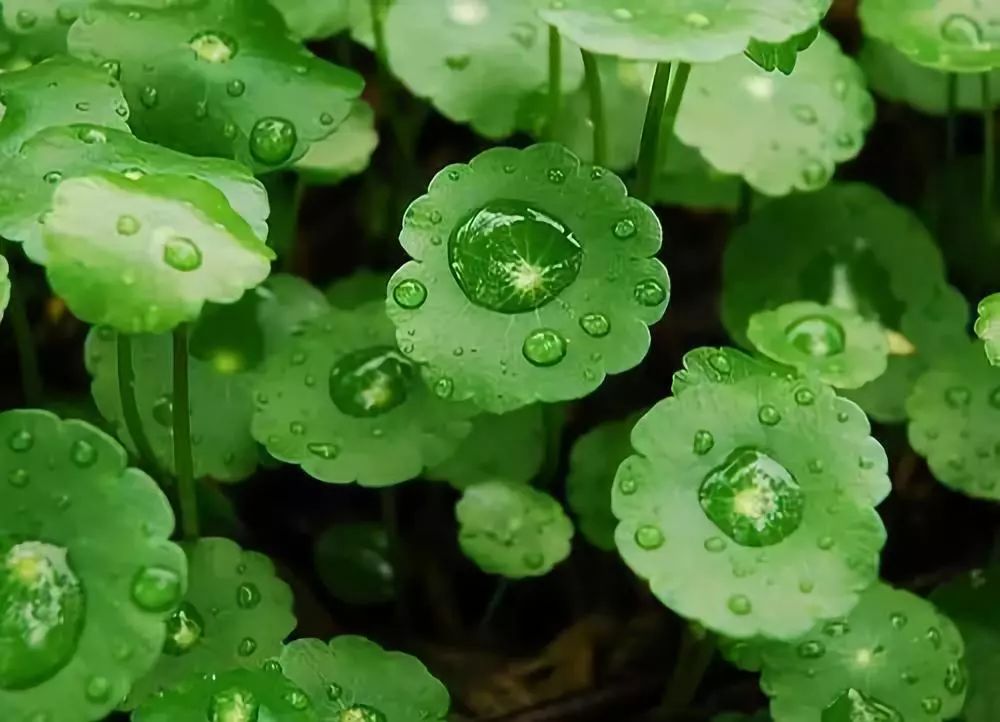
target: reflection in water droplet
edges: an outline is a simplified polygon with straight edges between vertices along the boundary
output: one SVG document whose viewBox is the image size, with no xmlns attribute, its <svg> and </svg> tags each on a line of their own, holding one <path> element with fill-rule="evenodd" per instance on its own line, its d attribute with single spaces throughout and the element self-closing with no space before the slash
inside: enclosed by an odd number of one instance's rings
<svg viewBox="0 0 1000 722">
<path fill-rule="evenodd" d="M 228 82 L 226 86 L 227 92 L 231 97 L 240 97 L 245 93 L 246 87 L 245 83 L 241 80 L 235 79 Z"/>
<path fill-rule="evenodd" d="M 693 452 L 698 455 L 703 455 L 709 452 L 715 446 L 715 440 L 713 435 L 707 430 L 700 430 L 695 433 L 693 443 Z"/>
<path fill-rule="evenodd" d="M 238 646 L 237 651 L 238 655 L 242 657 L 248 657 L 254 654 L 257 649 L 257 643 L 253 638 L 247 637 L 241 640 Z"/>
<path fill-rule="evenodd" d="M 308 697 L 301 690 L 292 690 L 284 695 L 284 699 L 292 709 L 300 711 L 308 708 L 310 704 Z"/>
<path fill-rule="evenodd" d="M 400 282 L 393 290 L 393 300 L 401 307 L 407 309 L 416 309 L 423 305 L 427 297 L 427 290 L 425 285 L 420 281 L 413 279 L 407 279 Z"/>
<path fill-rule="evenodd" d="M 583 251 L 570 230 L 558 220 L 522 202 L 501 200 L 490 202 L 476 211 L 452 233 L 448 245 L 449 265 L 454 278 L 467 298 L 477 305 L 503 313 L 521 313 L 541 307 L 555 298 L 576 279 L 582 265 Z"/>
<path fill-rule="evenodd" d="M 54 676 L 72 659 L 76 651 L 85 621 L 85 593 L 64 548 L 37 541 L 16 542 L 8 538 L 0 538 L 0 653 L 0 690 L 24 690 L 38 685 Z"/>
<path fill-rule="evenodd" d="M 183 272 L 189 272 L 198 269 L 202 263 L 202 254 L 200 249 L 191 239 L 180 236 L 170 236 L 164 244 L 162 255 L 164 262 L 173 269 Z"/>
<path fill-rule="evenodd" d="M 807 406 L 812 405 L 815 401 L 815 395 L 809 388 L 801 388 L 795 391 L 794 398 L 796 403 L 801 406 Z"/>
<path fill-rule="evenodd" d="M 204 631 L 204 620 L 196 608 L 191 603 L 184 601 L 166 621 L 166 637 L 163 649 L 164 653 L 174 656 L 180 656 L 190 651 L 202 638 Z"/>
<path fill-rule="evenodd" d="M 191 40 L 189 45 L 198 59 L 212 63 L 223 63 L 227 62 L 236 55 L 238 47 L 237 42 L 231 37 L 219 32 L 209 31 L 195 35 Z"/>
<path fill-rule="evenodd" d="M 638 282 L 634 289 L 634 298 L 642 305 L 648 307 L 654 307 L 659 305 L 665 301 L 667 295 L 666 290 L 659 282 L 653 279 L 648 279 Z"/>
<path fill-rule="evenodd" d="M 662 546 L 665 540 L 661 530 L 655 526 L 649 525 L 639 526 L 635 533 L 635 540 L 637 545 L 641 548 L 647 550 L 654 550 Z"/>
<path fill-rule="evenodd" d="M 799 319 L 788 325 L 785 331 L 786 338 L 790 344 L 800 351 L 816 358 L 829 357 L 843 352 L 846 344 L 846 334 L 842 325 L 833 318 L 823 315 L 811 315 Z"/>
<path fill-rule="evenodd" d="M 174 570 L 156 566 L 148 566 L 139 570 L 133 579 L 130 592 L 132 600 L 140 609 L 152 613 L 166 612 L 175 606 L 181 594 L 182 585 L 180 576 Z"/>
<path fill-rule="evenodd" d="M 63 177 L 62 173 L 55 171 L 50 171 L 43 176 L 43 180 L 47 183 L 51 185 L 57 184 L 61 181 Z"/>
<path fill-rule="evenodd" d="M 139 220 L 130 214 L 120 215 L 116 223 L 116 230 L 119 235 L 130 236 L 135 234 L 141 229 L 141 224 Z"/>
<path fill-rule="evenodd" d="M 848 688 L 823 710 L 821 722 L 835 722 L 839 721 L 854 722 L 903 722 L 903 716 L 893 708 L 870 696 L 854 688 Z"/>
<path fill-rule="evenodd" d="M 940 30 L 942 38 L 947 42 L 963 46 L 973 46 L 982 45 L 984 38 L 982 28 L 976 20 L 969 16 L 959 13 L 955 13 L 948 16 L 941 25 Z"/>
<path fill-rule="evenodd" d="M 768 546 L 779 543 L 798 528 L 803 518 L 805 498 L 801 488 L 791 473 L 773 458 L 754 448 L 742 447 L 733 451 L 724 462 L 707 474 L 699 489 L 699 501 L 708 518 L 724 533 L 740 545 L 754 547 Z"/>
<path fill-rule="evenodd" d="M 766 404 L 761 406 L 758 412 L 758 419 L 760 423 L 766 426 L 775 426 L 781 421 L 782 417 L 779 411 L 773 405 Z"/>
<path fill-rule="evenodd" d="M 584 332 L 590 336 L 597 338 L 601 338 L 607 336 L 611 329 L 611 325 L 609 319 L 604 314 L 598 313 L 587 313 L 581 317 L 579 323 Z"/>
<path fill-rule="evenodd" d="M 395 348 L 388 346 L 378 346 L 349 353 L 342 357 L 331 369 L 329 379 L 329 395 L 334 404 L 342 413 L 359 418 L 369 418 L 382 415 L 403 404 L 407 399 L 416 377 L 416 367 Z"/>
<path fill-rule="evenodd" d="M 259 704 L 251 693 L 247 690 L 236 688 L 218 692 L 212 697 L 208 713 L 208 722 L 258 722 Z"/>
<path fill-rule="evenodd" d="M 443 399 L 447 399 L 452 396 L 454 389 L 454 384 L 451 378 L 443 377 L 436 380 L 433 386 L 433 390 L 436 396 Z"/>
<path fill-rule="evenodd" d="M 295 126 L 288 120 L 277 117 L 266 117 L 257 121 L 252 128 L 249 140 L 249 148 L 252 156 L 258 161 L 267 165 L 280 165 L 290 158 L 298 140 Z"/>
<path fill-rule="evenodd" d="M 237 589 L 236 596 L 237 605 L 242 609 L 252 609 L 258 606 L 261 600 L 261 593 L 255 584 L 247 582 L 239 585 Z"/>
<path fill-rule="evenodd" d="M 539 367 L 548 367 L 556 365 L 563 360 L 567 351 L 567 340 L 555 330 L 549 329 L 540 329 L 532 332 L 526 337 L 522 347 L 523 356 L 533 365 Z"/>
</svg>

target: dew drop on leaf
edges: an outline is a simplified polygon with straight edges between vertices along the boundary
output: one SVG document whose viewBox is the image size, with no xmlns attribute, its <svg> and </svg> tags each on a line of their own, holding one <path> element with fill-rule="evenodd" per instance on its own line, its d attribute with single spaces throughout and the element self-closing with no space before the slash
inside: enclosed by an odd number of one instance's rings
<svg viewBox="0 0 1000 722">
<path fill-rule="evenodd" d="M 836 320 L 823 315 L 811 315 L 796 320 L 785 329 L 786 338 L 791 345 L 802 352 L 816 358 L 827 357 L 844 352 L 846 343 L 846 336 L 843 326 Z"/>
<path fill-rule="evenodd" d="M 748 614 L 752 611 L 752 604 L 748 597 L 741 594 L 737 594 L 729 597 L 727 604 L 728 609 L 734 614 L 740 616 L 744 616 Z"/>
<path fill-rule="evenodd" d="M 902 613 L 895 612 L 890 615 L 890 622 L 893 628 L 899 630 L 903 629 L 906 625 L 909 619 Z"/>
<path fill-rule="evenodd" d="M 661 283 L 653 279 L 647 279 L 639 282 L 635 287 L 634 292 L 635 299 L 642 305 L 648 307 L 655 307 L 663 303 L 666 298 L 666 291 Z"/>
<path fill-rule="evenodd" d="M 119 235 L 128 236 L 136 234 L 141 229 L 141 224 L 139 220 L 131 215 L 125 214 L 118 217 L 116 224 L 116 230 Z"/>
<path fill-rule="evenodd" d="M 63 176 L 59 171 L 50 171 L 43 176 L 43 180 L 47 183 L 51 185 L 57 184 L 62 180 Z"/>
<path fill-rule="evenodd" d="M 700 456 L 708 453 L 715 446 L 715 440 L 713 435 L 708 430 L 700 430 L 695 433 L 692 446 L 693 452 Z"/>
<path fill-rule="evenodd" d="M 444 377 L 437 380 L 433 386 L 433 390 L 436 396 L 443 399 L 447 399 L 452 396 L 454 389 L 454 382 L 449 378 Z"/>
<path fill-rule="evenodd" d="M 276 117 L 267 117 L 259 120 L 255 123 L 251 131 L 249 141 L 249 147 L 251 155 L 260 162 L 267 165 L 280 165 L 290 158 L 298 140 L 296 128 L 290 121 Z"/>
<path fill-rule="evenodd" d="M 98 704 L 105 702 L 109 697 L 111 689 L 110 683 L 106 677 L 97 675 L 90 678 L 85 685 L 85 695 L 89 701 Z"/>
<path fill-rule="evenodd" d="M 13 432 L 8 438 L 8 446 L 12 451 L 20 453 L 30 450 L 34 444 L 34 436 L 28 431 L 23 429 Z"/>
<path fill-rule="evenodd" d="M 232 97 L 240 97 L 245 93 L 246 87 L 244 81 L 237 79 L 227 82 L 226 88 L 228 95 Z"/>
<path fill-rule="evenodd" d="M 609 319 L 603 313 L 587 313 L 581 317 L 579 323 L 583 331 L 588 335 L 592 337 L 599 338 L 607 336 L 611 329 L 611 325 Z"/>
<path fill-rule="evenodd" d="M 379 346 L 348 353 L 333 365 L 329 378 L 329 395 L 335 406 L 344 414 L 359 418 L 372 418 L 387 413 L 405 402 L 416 379 L 415 366 L 395 348 L 388 346 Z"/>
<path fill-rule="evenodd" d="M 933 696 L 929 696 L 921 699 L 921 708 L 928 714 L 937 714 L 942 709 L 942 701 L 939 697 Z"/>
<path fill-rule="evenodd" d="M 664 538 L 662 533 L 659 528 L 651 525 L 645 525 L 639 527 L 635 533 L 635 540 L 637 545 L 641 548 L 647 550 L 655 550 L 662 546 L 664 542 Z"/>
<path fill-rule="evenodd" d="M 72 443 L 70 454 L 70 458 L 73 464 L 80 468 L 85 468 L 94 464 L 97 458 L 97 452 L 94 446 L 90 443 L 84 440 L 77 440 Z"/>
<path fill-rule="evenodd" d="M 284 699 L 289 705 L 293 709 L 301 711 L 309 707 L 310 703 L 308 698 L 301 690 L 291 690 L 284 695 Z"/>
<path fill-rule="evenodd" d="M 258 606 L 261 600 L 261 593 L 255 584 L 249 582 L 238 585 L 236 596 L 237 605 L 242 609 L 252 609 Z"/>
<path fill-rule="evenodd" d="M 325 692 L 327 699 L 332 702 L 337 702 L 343 697 L 343 688 L 339 685 L 335 683 L 331 683 L 327 685 Z"/>
<path fill-rule="evenodd" d="M 258 722 L 259 704 L 249 691 L 237 688 L 220 691 L 213 696 L 208 710 L 208 722 Z"/>
<path fill-rule="evenodd" d="M 193 36 L 189 44 L 196 57 L 203 61 L 213 63 L 226 63 L 237 54 L 238 45 L 234 39 L 224 34 L 213 31 L 206 31 Z"/>
<path fill-rule="evenodd" d="M 20 489 L 26 487 L 30 482 L 30 474 L 26 469 L 20 468 L 12 469 L 8 476 L 8 482 L 12 487 Z"/>
<path fill-rule="evenodd" d="M 120 80 L 121 76 L 121 65 L 119 61 L 111 59 L 101 62 L 100 67 L 114 80 Z"/>
<path fill-rule="evenodd" d="M 182 583 L 180 576 L 174 570 L 156 566 L 148 566 L 139 570 L 133 580 L 130 592 L 132 600 L 140 609 L 152 613 L 164 612 L 174 607 L 181 595 Z"/>
<path fill-rule="evenodd" d="M 758 413 L 758 419 L 760 423 L 766 426 L 775 426 L 781 421 L 782 417 L 777 408 L 768 404 L 760 406 Z"/>
<path fill-rule="evenodd" d="M 161 395 L 154 403 L 152 409 L 152 415 L 154 420 L 162 426 L 170 428 L 173 422 L 173 404 L 171 395 Z"/>
<path fill-rule="evenodd" d="M 703 546 L 707 551 L 715 553 L 723 551 L 727 546 L 725 540 L 720 537 L 714 536 L 706 539 Z"/>
<path fill-rule="evenodd" d="M 613 233 L 615 237 L 623 240 L 633 237 L 637 231 L 636 224 L 630 219 L 622 219 L 616 223 L 613 229 Z"/>
<path fill-rule="evenodd" d="M 140 92 L 140 101 L 142 105 L 148 109 L 152 109 L 156 107 L 159 101 L 159 90 L 153 86 L 144 86 Z"/>
<path fill-rule="evenodd" d="M 946 669 L 944 684 L 946 690 L 953 695 L 960 695 L 965 691 L 967 684 L 967 674 L 964 665 L 959 662 L 951 662 Z"/>
<path fill-rule="evenodd" d="M 339 455 L 340 451 L 339 446 L 333 443 L 317 442 L 307 444 L 307 450 L 315 456 L 324 460 L 333 460 Z"/>
<path fill-rule="evenodd" d="M 796 403 L 801 406 L 807 406 L 812 405 L 815 401 L 815 395 L 809 388 L 801 388 L 795 391 L 794 398 Z"/>
<path fill-rule="evenodd" d="M 825 646 L 821 642 L 809 640 L 799 644 L 797 651 L 798 655 L 805 659 L 816 659 L 821 657 L 825 654 L 826 650 Z"/>
<path fill-rule="evenodd" d="M 393 300 L 401 307 L 407 309 L 416 309 L 423 305 L 427 297 L 427 289 L 423 283 L 414 279 L 405 279 L 395 286 L 393 293 Z"/>
<path fill-rule="evenodd" d="M 202 264 L 202 254 L 200 249 L 191 239 L 180 236 L 171 236 L 163 245 L 163 259 L 166 264 L 177 271 L 188 272 L 198 269 Z"/>
<path fill-rule="evenodd" d="M 551 329 L 540 329 L 532 332 L 525 339 L 522 349 L 523 356 L 533 365 L 539 367 L 550 367 L 556 365 L 564 359 L 567 351 L 567 341 L 560 333 Z"/>
<path fill-rule="evenodd" d="M 256 651 L 258 644 L 253 638 L 247 637 L 242 639 L 238 646 L 237 651 L 238 655 L 242 657 L 249 657 Z"/>
<path fill-rule="evenodd" d="M 202 638 L 204 631 L 204 620 L 196 608 L 188 602 L 183 602 L 166 621 L 166 637 L 163 649 L 164 653 L 173 656 L 180 656 L 190 651 Z"/>
</svg>

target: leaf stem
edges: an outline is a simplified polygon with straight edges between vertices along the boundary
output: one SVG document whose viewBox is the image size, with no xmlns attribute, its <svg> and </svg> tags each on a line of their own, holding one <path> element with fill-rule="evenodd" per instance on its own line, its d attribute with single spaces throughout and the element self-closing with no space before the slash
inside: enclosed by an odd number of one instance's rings
<svg viewBox="0 0 1000 722">
<path fill-rule="evenodd" d="M 506 578 L 501 578 L 491 596 L 484 613 L 478 625 L 477 632 L 478 636 L 482 639 L 486 637 L 490 625 L 501 605 L 510 587 L 510 580 Z"/>
<path fill-rule="evenodd" d="M 741 179 L 739 183 L 739 188 L 738 203 L 736 215 L 736 221 L 737 225 L 743 225 L 748 221 L 752 213 L 753 201 L 753 189 L 745 180 Z"/>
<path fill-rule="evenodd" d="M 982 197 L 984 221 L 988 223 L 991 215 L 995 192 L 996 155 L 995 136 L 995 126 L 993 110 L 993 103 L 990 72 L 981 74 L 983 111 L 984 139 L 983 170 Z"/>
<path fill-rule="evenodd" d="M 700 684 L 711 663 L 715 650 L 715 645 L 711 636 L 706 633 L 701 637 L 696 636 L 689 625 L 685 625 L 682 635 L 679 649 L 672 675 L 660 707 L 664 719 L 671 719 L 688 707 L 694 699 Z"/>
<path fill-rule="evenodd" d="M 395 571 L 394 579 L 395 593 L 395 605 L 396 621 L 401 629 L 409 629 L 411 621 L 406 596 L 409 578 L 409 571 L 408 560 L 404 559 L 403 543 L 400 527 L 399 508 L 397 490 L 391 487 L 387 487 L 380 490 L 380 506 L 382 521 L 387 535 L 389 556 Z"/>
<path fill-rule="evenodd" d="M 21 288 L 15 276 L 13 264 L 9 263 L 8 276 L 10 283 L 8 314 L 14 337 L 21 375 L 22 390 L 25 402 L 28 406 L 36 407 L 41 405 L 44 394 L 44 386 L 38 362 L 37 352 L 27 312 L 27 308 Z"/>
<path fill-rule="evenodd" d="M 546 137 L 550 139 L 554 138 L 556 129 L 561 111 L 562 91 L 562 41 L 558 30 L 553 26 L 549 26 L 548 35 L 548 115 L 546 127 Z"/>
<path fill-rule="evenodd" d="M 642 200 L 649 202 L 659 153 L 660 131 L 669 83 L 671 67 L 669 63 L 657 63 L 646 111 L 637 161 L 637 181 L 634 195 Z"/>
<path fill-rule="evenodd" d="M 953 163 L 957 156 L 957 127 L 958 119 L 957 104 L 958 74 L 953 72 L 948 74 L 947 79 L 947 95 L 946 99 L 947 107 L 946 134 L 946 159 L 949 164 Z"/>
<path fill-rule="evenodd" d="M 662 121 L 660 128 L 660 145 L 663 150 L 655 160 L 653 164 L 665 161 L 674 133 L 674 129 L 691 70 L 691 64 L 682 62 L 677 64 L 670 86 Z"/>
<path fill-rule="evenodd" d="M 593 127 L 593 161 L 594 165 L 602 166 L 606 164 L 607 152 L 607 135 L 606 112 L 604 104 L 602 84 L 596 55 L 581 49 L 585 72 L 586 84 L 588 89 L 590 105 L 590 116 Z"/>
<path fill-rule="evenodd" d="M 116 335 L 117 371 L 118 391 L 125 428 L 135 447 L 140 463 L 146 463 L 155 468 L 158 464 L 144 428 L 138 408 L 136 395 L 132 337 L 119 331 Z"/>
<path fill-rule="evenodd" d="M 200 534 L 197 495 L 194 478 L 189 407 L 190 399 L 188 339 L 188 324 L 182 324 L 173 330 L 173 432 L 174 464 L 177 478 L 182 532 L 184 538 L 189 540 L 197 539 Z"/>
</svg>

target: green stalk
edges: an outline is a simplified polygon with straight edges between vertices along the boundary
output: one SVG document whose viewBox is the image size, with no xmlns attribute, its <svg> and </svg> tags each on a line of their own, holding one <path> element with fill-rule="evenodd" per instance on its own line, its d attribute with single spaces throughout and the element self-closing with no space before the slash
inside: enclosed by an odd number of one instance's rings
<svg viewBox="0 0 1000 722">
<path fill-rule="evenodd" d="M 194 478 L 189 407 L 190 400 L 188 340 L 188 329 L 186 324 L 182 324 L 173 330 L 173 430 L 174 462 L 177 479 L 182 533 L 184 538 L 188 540 L 197 539 L 200 534 L 197 495 Z"/>
<path fill-rule="evenodd" d="M 996 155 L 995 138 L 995 126 L 992 107 L 992 92 L 989 72 L 981 74 L 983 110 L 984 140 L 983 173 L 983 181 L 982 196 L 984 220 L 988 225 L 991 215 L 995 192 Z"/>
<path fill-rule="evenodd" d="M 607 149 L 607 136 L 606 111 L 604 106 L 602 85 L 596 56 L 585 50 L 581 50 L 585 71 L 585 77 L 589 95 L 590 105 L 590 115 L 593 126 L 593 164 L 601 166 L 606 165 Z"/>
<path fill-rule="evenodd" d="M 672 719 L 690 706 L 696 695 L 701 682 L 711 663 L 715 650 L 714 640 L 706 632 L 704 637 L 699 638 L 694 634 L 689 626 L 685 626 L 673 672 L 660 708 L 664 719 Z"/>
<path fill-rule="evenodd" d="M 947 108 L 946 133 L 947 135 L 946 158 L 949 164 L 953 163 L 957 155 L 957 124 L 958 120 L 957 103 L 958 73 L 949 73 L 947 80 Z"/>
<path fill-rule="evenodd" d="M 634 196 L 649 202 L 659 154 L 660 131 L 669 83 L 671 67 L 669 63 L 658 63 L 656 69 L 647 106 L 637 162 L 637 178 Z"/>
<path fill-rule="evenodd" d="M 548 115 L 546 127 L 546 138 L 553 139 L 561 111 L 562 89 L 562 46 L 561 37 L 557 29 L 553 26 L 549 26 L 549 35 L 548 58 L 549 65 L 548 92 Z"/>
<path fill-rule="evenodd" d="M 674 133 L 674 129 L 691 70 L 691 65 L 687 63 L 678 63 L 672 79 L 664 111 L 663 121 L 660 127 L 661 136 L 660 141 L 661 148 L 668 149 Z M 657 160 L 661 163 L 666 157 L 666 149 Z"/>
<path fill-rule="evenodd" d="M 387 52 L 385 40 L 384 25 L 383 0 L 370 0 L 370 10 L 374 42 L 375 55 L 378 62 L 380 72 L 387 68 Z"/>
<path fill-rule="evenodd" d="M 19 362 L 22 387 L 25 403 L 29 406 L 35 407 L 41 404 L 44 393 L 44 388 L 37 355 L 26 306 L 20 287 L 15 278 L 12 264 L 8 264 L 10 267 L 8 272 L 11 285 L 9 297 L 8 316 L 13 331 Z"/>
<path fill-rule="evenodd" d="M 506 578 L 501 578 L 492 594 L 484 613 L 477 627 L 477 634 L 482 639 L 486 638 L 490 626 L 506 595 L 510 587 L 510 580 Z"/>
<path fill-rule="evenodd" d="M 118 332 L 116 340 L 118 389 L 124 423 L 127 431 L 135 446 L 140 463 L 145 463 L 154 468 L 158 466 L 156 458 L 144 429 L 136 398 L 132 339 L 130 335 Z"/>
</svg>

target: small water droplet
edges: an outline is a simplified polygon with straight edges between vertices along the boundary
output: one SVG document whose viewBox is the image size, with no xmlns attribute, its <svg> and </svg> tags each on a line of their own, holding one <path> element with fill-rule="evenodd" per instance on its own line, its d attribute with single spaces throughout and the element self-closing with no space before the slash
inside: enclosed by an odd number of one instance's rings
<svg viewBox="0 0 1000 722">
<path fill-rule="evenodd" d="M 100 67 L 114 80 L 120 80 L 121 76 L 121 65 L 119 61 L 111 59 L 101 62 Z"/>
<path fill-rule="evenodd" d="M 415 309 L 421 307 L 427 299 L 427 290 L 425 285 L 420 281 L 413 279 L 406 279 L 397 284 L 393 291 L 393 300 L 401 307 L 407 309 Z"/>
<path fill-rule="evenodd" d="M 720 537 L 714 536 L 705 540 L 704 547 L 709 552 L 717 553 L 726 549 L 727 545 L 724 539 Z"/>
<path fill-rule="evenodd" d="M 775 426 L 781 421 L 782 417 L 777 408 L 769 404 L 765 404 L 760 407 L 758 413 L 758 419 L 760 423 L 766 426 Z"/>
<path fill-rule="evenodd" d="M 752 611 L 752 604 L 749 598 L 741 594 L 737 594 L 729 597 L 727 604 L 728 609 L 734 614 L 740 616 L 744 616 L 748 614 Z"/>
<path fill-rule="evenodd" d="M 19 453 L 28 451 L 33 447 L 34 441 L 34 437 L 31 432 L 22 429 L 14 432 L 8 437 L 8 445 L 11 450 Z"/>
<path fill-rule="evenodd" d="M 610 333 L 611 327 L 610 321 L 604 314 L 595 312 L 583 315 L 579 321 L 579 325 L 586 334 L 592 337 L 598 338 L 602 338 L 606 336 Z"/>
<path fill-rule="evenodd" d="M 30 482 L 30 474 L 26 469 L 20 468 L 12 469 L 8 476 L 8 483 L 15 488 L 25 488 Z"/>
<path fill-rule="evenodd" d="M 936 714 L 940 712 L 942 707 L 942 701 L 939 697 L 933 696 L 929 696 L 921 699 L 921 708 L 928 714 Z"/>
<path fill-rule="evenodd" d="M 81 468 L 85 468 L 94 464 L 97 458 L 97 452 L 94 446 L 90 443 L 84 440 L 75 440 L 71 447 L 70 457 L 73 464 Z"/>
<path fill-rule="evenodd" d="M 202 264 L 202 254 L 200 249 L 191 239 L 180 236 L 172 236 L 164 243 L 162 255 L 163 261 L 172 268 L 181 272 L 189 272 L 198 269 Z"/>
<path fill-rule="evenodd" d="M 163 650 L 165 654 L 173 656 L 181 656 L 187 653 L 199 643 L 204 633 L 204 621 L 197 609 L 190 602 L 184 601 L 170 616 L 166 622 L 166 637 Z"/>
<path fill-rule="evenodd" d="M 799 656 L 805 659 L 817 659 L 823 656 L 826 652 L 826 648 L 821 642 L 810 640 L 802 643 L 798 646 L 797 651 Z"/>
<path fill-rule="evenodd" d="M 720 374 L 727 375 L 731 372 L 731 365 L 729 360 L 724 353 L 718 353 L 711 356 L 708 363 Z"/>
<path fill-rule="evenodd" d="M 109 697 L 111 689 L 111 685 L 108 679 L 102 676 L 94 676 L 87 680 L 85 691 L 85 695 L 89 701 L 98 704 L 105 702 Z"/>
<path fill-rule="evenodd" d="M 133 216 L 125 214 L 120 216 L 119 217 L 116 223 L 116 230 L 119 235 L 128 236 L 136 234 L 141 229 L 141 224 L 139 220 Z"/>
<path fill-rule="evenodd" d="M 227 83 L 226 88 L 228 95 L 232 97 L 240 97 L 245 93 L 246 87 L 244 81 L 237 79 L 233 79 Z"/>
<path fill-rule="evenodd" d="M 293 709 L 301 711 L 306 709 L 311 705 L 308 698 L 301 690 L 292 690 L 284 695 L 284 699 Z"/>
<path fill-rule="evenodd" d="M 232 37 L 216 31 L 207 31 L 194 35 L 189 44 L 197 59 L 211 63 L 224 63 L 230 60 L 237 54 L 238 44 Z"/>
<path fill-rule="evenodd" d="M 261 602 L 261 593 L 255 584 L 247 582 L 239 585 L 236 596 L 237 605 L 243 609 L 253 609 Z"/>
<path fill-rule="evenodd" d="M 17 12 L 15 16 L 15 22 L 18 27 L 25 30 L 28 30 L 34 27 L 37 23 L 38 18 L 35 12 L 26 9 L 22 9 Z"/>
<path fill-rule="evenodd" d="M 713 435 L 708 430 L 700 430 L 695 433 L 693 441 L 693 450 L 695 454 L 700 456 L 708 453 L 715 446 L 715 440 Z"/>
<path fill-rule="evenodd" d="M 821 161 L 814 159 L 810 159 L 804 164 L 801 174 L 802 181 L 806 189 L 812 190 L 820 188 L 828 182 L 831 176 L 831 172 Z"/>
<path fill-rule="evenodd" d="M 655 307 L 663 303 L 666 299 L 667 294 L 665 289 L 661 283 L 653 279 L 648 279 L 638 282 L 634 289 L 634 297 L 642 306 L 649 307 Z"/>
<path fill-rule="evenodd" d="M 530 333 L 525 340 L 522 347 L 523 356 L 533 365 L 539 367 L 550 367 L 556 365 L 565 358 L 567 351 L 567 341 L 560 333 L 551 329 L 539 329 Z"/>
<path fill-rule="evenodd" d="M 794 398 L 796 403 L 801 406 L 808 406 L 813 404 L 815 400 L 815 395 L 809 388 L 801 388 L 795 391 Z"/>
<path fill-rule="evenodd" d="M 296 128 L 290 121 L 277 117 L 266 117 L 257 121 L 252 128 L 249 141 L 250 152 L 255 159 L 266 165 L 280 165 L 290 158 L 298 140 Z"/>
<path fill-rule="evenodd" d="M 173 423 L 173 411 L 172 396 L 168 394 L 160 396 L 154 403 L 152 409 L 152 415 L 154 420 L 163 427 L 171 428 Z"/>
<path fill-rule="evenodd" d="M 130 592 L 133 602 L 141 609 L 147 612 L 154 613 L 164 612 L 174 607 L 180 597 L 182 585 L 180 576 L 174 570 L 156 566 L 147 566 L 139 570 L 133 579 Z"/>
<path fill-rule="evenodd" d="M 305 434 L 306 430 L 305 425 L 298 421 L 290 422 L 289 429 L 291 433 L 296 436 L 301 436 Z"/>
<path fill-rule="evenodd" d="M 142 105 L 148 109 L 153 109 L 158 105 L 159 99 L 158 89 L 153 86 L 144 86 L 140 92 L 140 101 Z"/>
<path fill-rule="evenodd" d="M 930 627 L 925 634 L 925 637 L 936 650 L 941 648 L 942 640 L 940 630 L 935 627 Z"/>
<path fill-rule="evenodd" d="M 647 550 L 655 550 L 662 546 L 665 540 L 661 530 L 655 526 L 649 525 L 644 525 L 639 527 L 635 533 L 635 540 L 637 545 L 641 548 Z"/>
<path fill-rule="evenodd" d="M 833 547 L 835 542 L 832 536 L 821 536 L 817 541 L 817 546 L 822 550 L 829 550 Z"/>
<path fill-rule="evenodd" d="M 238 655 L 242 657 L 248 657 L 254 654 L 257 648 L 257 643 L 253 638 L 247 637 L 240 641 L 237 650 Z"/>
<path fill-rule="evenodd" d="M 62 180 L 63 176 L 61 172 L 57 171 L 50 171 L 43 176 L 43 180 L 47 183 L 51 185 L 58 184 Z"/>
<path fill-rule="evenodd" d="M 436 396 L 443 399 L 448 399 L 452 396 L 454 389 L 454 384 L 451 378 L 443 377 L 436 380 L 433 386 L 433 390 Z"/>
<path fill-rule="evenodd" d="M 555 184 L 561 184 L 565 181 L 566 177 L 565 173 L 562 169 L 554 168 L 548 171 L 547 176 L 549 181 Z"/>
<path fill-rule="evenodd" d="M 621 479 L 619 483 L 619 489 L 623 495 L 633 495 L 637 490 L 638 484 L 634 477 L 626 476 Z"/>
<path fill-rule="evenodd" d="M 630 219 L 626 218 L 621 220 L 616 223 L 613 229 L 613 233 L 616 238 L 624 240 L 635 236 L 637 229 L 636 224 Z"/>
<path fill-rule="evenodd" d="M 271 659 L 264 662 L 261 668 L 266 672 L 274 674 L 279 674 L 283 672 L 281 664 L 277 660 Z"/>
<path fill-rule="evenodd" d="M 960 695 L 965 691 L 967 684 L 967 674 L 964 665 L 960 662 L 951 662 L 946 669 L 944 684 L 946 690 L 953 695 Z"/>
</svg>

